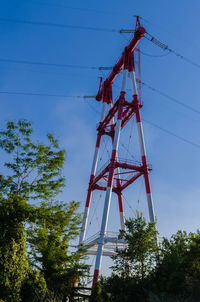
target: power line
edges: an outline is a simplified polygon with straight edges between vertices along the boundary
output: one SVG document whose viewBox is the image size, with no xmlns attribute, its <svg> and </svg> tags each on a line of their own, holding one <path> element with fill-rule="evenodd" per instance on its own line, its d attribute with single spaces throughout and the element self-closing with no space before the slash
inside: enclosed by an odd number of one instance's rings
<svg viewBox="0 0 200 302">
<path fill-rule="evenodd" d="M 166 129 L 159 126 L 160 125 L 154 124 L 154 123 L 147 120 L 143 118 L 143 121 L 147 123 L 156 128 L 157 128 L 162 131 L 182 141 L 195 147 L 200 148 L 200 144 L 198 144 L 194 142 L 184 138 L 184 137 L 178 135 Z"/>
<path fill-rule="evenodd" d="M 5 63 L 12 63 L 17 64 L 32 65 L 41 66 L 63 68 L 81 69 L 96 70 L 102 70 L 102 67 L 88 66 L 80 65 L 64 64 L 54 63 L 42 62 L 34 61 L 20 60 L 8 59 L 0 58 L 0 62 Z M 200 111 L 191 106 L 190 106 L 171 96 L 165 93 L 146 83 L 142 81 L 141 84 L 151 90 L 179 105 L 185 108 L 198 114 L 200 114 Z M 112 67 L 108 67 L 110 71 L 111 68 Z M 120 88 L 118 86 L 114 85 L 115 86 L 118 88 Z"/>
<path fill-rule="evenodd" d="M 82 26 L 65 24 L 53 23 L 49 22 L 31 21 L 23 20 L 19 19 L 7 18 L 2 18 L 1 16 L 0 21 L 1 22 L 6 22 L 13 23 L 30 25 L 46 27 L 54 27 L 66 29 L 66 28 L 84 30 L 98 31 L 109 32 L 119 32 L 119 30 L 106 28 L 96 27 Z"/>
<path fill-rule="evenodd" d="M 146 34 L 145 38 L 154 44 L 166 51 L 166 50 L 173 54 L 179 58 L 183 60 L 191 65 L 196 66 L 194 67 L 200 68 L 200 64 L 185 56 L 170 48 L 164 43 L 160 41 L 151 35 L 152 34 L 147 33 Z"/>
<path fill-rule="evenodd" d="M 95 70 L 99 70 L 99 68 L 98 67 L 90 66 L 78 65 L 66 64 L 52 63 L 44 62 L 34 61 L 22 60 L 8 59 L 0 58 L 0 62 L 7 63 L 21 64 L 30 65 L 47 66 L 67 68 L 87 69 Z"/>
<path fill-rule="evenodd" d="M 200 114 L 200 111 L 191 106 L 188 105 L 169 95 L 153 87 L 148 84 L 145 84 L 147 83 L 141 81 L 141 84 L 154 92 L 155 92 L 162 96 L 179 105 L 189 110 L 198 114 Z"/>
<path fill-rule="evenodd" d="M 13 67 L 15 68 L 8 66 L 2 66 L 0 67 L 1 73 L 5 68 L 5 70 L 12 71 L 20 72 L 25 73 L 29 72 L 32 73 L 46 74 L 51 75 L 65 76 L 74 77 L 83 77 L 82 73 L 75 73 L 60 71 L 52 71 L 41 69 L 28 69 Z M 93 78 L 95 77 L 90 74 L 84 74 L 84 79 L 85 77 L 89 78 Z"/>
<path fill-rule="evenodd" d="M 122 195 L 125 201 L 127 202 L 128 206 L 132 211 L 134 216 L 136 216 L 136 212 L 132 207 L 128 201 L 125 197 L 123 193 L 122 194 Z"/>
<path fill-rule="evenodd" d="M 144 52 L 140 50 L 140 53 L 146 56 L 152 57 L 155 58 L 164 57 L 170 54 L 170 52 L 158 55 L 149 54 Z"/>
<path fill-rule="evenodd" d="M 53 63 L 34 61 L 22 60 L 8 59 L 0 58 L 0 62 L 5 63 L 12 63 L 17 64 L 32 65 L 41 66 L 63 68 L 85 69 L 92 70 L 100 70 L 103 68 L 101 67 L 91 66 L 81 65 L 65 64 Z M 200 114 L 200 111 L 191 106 L 186 104 L 175 98 L 144 82 L 142 80 L 141 84 L 151 90 L 166 98 L 175 103 L 189 110 L 198 114 Z"/>
<path fill-rule="evenodd" d="M 82 95 L 73 95 L 57 94 L 49 94 L 43 93 L 27 92 L 18 92 L 4 91 L 0 91 L 0 94 L 16 95 L 33 96 L 50 97 L 54 97 L 67 98 L 71 98 L 88 99 L 95 98 L 95 96 L 84 95 L 80 96 Z"/>
<path fill-rule="evenodd" d="M 169 95 L 164 92 L 163 92 L 156 88 L 142 81 L 141 80 L 141 84 L 145 87 L 154 92 L 155 92 L 160 95 L 177 104 L 197 114 L 200 114 L 200 111 L 197 109 L 184 103 L 177 99 Z M 121 89 L 118 85 L 114 84 L 113 84 L 116 88 Z M 126 89 L 131 91 L 133 90 L 131 89 Z"/>
<path fill-rule="evenodd" d="M 169 51 L 178 57 L 191 65 L 196 66 L 194 67 L 200 68 L 200 64 L 185 56 L 184 56 L 181 54 L 171 49 L 169 49 Z"/>
<path fill-rule="evenodd" d="M 185 56 L 180 53 L 179 53 L 171 48 L 167 47 L 169 46 L 167 45 L 156 38 L 147 32 L 146 33 L 144 37 L 151 42 L 157 46 L 165 51 L 169 51 L 168 52 L 173 54 L 177 57 L 190 64 L 191 65 L 196 66 L 194 67 L 200 68 L 200 63 L 195 62 L 195 61 L 190 58 Z M 121 29 L 120 32 L 122 34 L 130 33 L 134 33 L 134 30 L 132 29 Z M 148 54 L 144 54 L 153 57 L 160 57 L 158 56 L 150 55 Z"/>
<path fill-rule="evenodd" d="M 121 29 L 121 30 L 105 28 L 97 27 L 81 26 L 65 24 L 61 24 L 48 22 L 30 21 L 17 19 L 7 18 L 0 18 L 0 21 L 3 22 L 16 23 L 20 24 L 33 25 L 47 27 L 69 28 L 73 29 L 86 30 L 97 31 L 121 33 L 132 33 L 135 31 L 133 30 L 127 30 Z M 188 63 L 198 68 L 200 68 L 200 64 L 185 56 L 168 47 L 167 45 L 155 38 L 150 34 L 146 32 L 146 37 L 148 40 L 164 50 L 168 50 L 171 53 Z M 152 56 L 154 55 L 150 55 L 148 56 Z M 158 56 L 157 56 L 155 57 L 160 57 Z"/>
<path fill-rule="evenodd" d="M 89 106 L 95 113 L 99 115 L 100 113 L 97 109 L 96 111 L 96 107 L 95 109 L 90 102 L 89 103 L 87 99 L 86 98 L 86 102 Z"/>
</svg>

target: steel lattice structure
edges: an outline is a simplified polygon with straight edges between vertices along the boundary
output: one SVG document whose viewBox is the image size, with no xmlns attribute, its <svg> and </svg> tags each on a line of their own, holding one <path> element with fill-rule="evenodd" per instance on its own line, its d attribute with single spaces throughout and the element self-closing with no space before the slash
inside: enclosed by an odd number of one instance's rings
<svg viewBox="0 0 200 302">
<path fill-rule="evenodd" d="M 149 173 L 150 169 L 147 162 L 145 144 L 140 110 L 142 106 L 138 91 L 135 72 L 134 56 L 134 52 L 138 43 L 143 37 L 146 31 L 140 24 L 138 17 L 133 38 L 124 50 L 122 55 L 112 70 L 110 74 L 104 82 L 101 80 L 99 90 L 95 100 L 102 101 L 102 110 L 101 119 L 97 129 L 97 137 L 91 174 L 90 178 L 83 219 L 82 230 L 79 243 L 96 247 L 96 250 L 91 251 L 90 254 L 96 254 L 96 260 L 93 281 L 93 287 L 99 278 L 103 255 L 111 255 L 112 253 L 113 245 L 117 242 L 123 246 L 125 243 L 117 239 L 117 237 L 108 234 L 107 227 L 112 192 L 117 193 L 120 216 L 121 229 L 125 230 L 124 214 L 122 192 L 129 186 L 133 184 L 139 177 L 143 176 L 145 184 L 150 222 L 155 222 L 154 208 L 149 177 Z M 134 115 L 136 119 L 141 157 L 141 163 L 137 163 L 125 160 L 118 157 L 118 149 L 120 141 L 120 133 Z M 86 231 L 92 194 L 94 190 L 106 191 L 106 194 L 100 232 L 95 236 L 89 242 L 85 240 Z M 104 135 L 110 136 L 112 143 L 112 151 L 110 159 L 108 163 L 104 165 L 103 169 L 96 173 L 101 140 Z M 112 91 L 112 86 L 115 78 L 123 69 L 123 75 L 121 91 L 118 99 L 113 104 Z M 126 93 L 126 87 L 128 75 L 130 79 L 132 92 L 132 97 L 131 101 L 127 101 L 125 97 Z M 123 175 L 129 173 L 129 178 L 124 179 Z M 107 105 L 110 111 L 106 114 Z M 110 246 L 106 247 L 109 242 Z"/>
</svg>

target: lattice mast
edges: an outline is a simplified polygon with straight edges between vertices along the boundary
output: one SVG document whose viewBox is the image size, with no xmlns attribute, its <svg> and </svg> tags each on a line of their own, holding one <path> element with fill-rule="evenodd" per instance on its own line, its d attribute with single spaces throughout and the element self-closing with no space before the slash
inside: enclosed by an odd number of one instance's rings
<svg viewBox="0 0 200 302">
<path fill-rule="evenodd" d="M 88 218 L 92 193 L 95 190 L 106 191 L 104 207 L 101 225 L 100 234 L 96 242 L 97 246 L 95 267 L 93 281 L 93 287 L 98 280 L 101 268 L 102 256 L 108 254 L 104 250 L 104 245 L 106 241 L 106 235 L 109 212 L 112 192 L 117 193 L 120 217 L 121 229 L 125 229 L 122 191 L 135 182 L 139 177 L 143 175 L 145 184 L 147 198 L 149 217 L 151 222 L 155 221 L 154 209 L 149 177 L 149 169 L 146 156 L 145 144 L 142 124 L 140 112 L 141 107 L 142 107 L 138 93 L 135 73 L 134 58 L 134 51 L 138 43 L 143 37 L 146 31 L 140 24 L 138 16 L 136 26 L 133 38 L 127 47 L 125 47 L 123 54 L 116 64 L 107 78 L 103 83 L 101 78 L 100 87 L 95 100 L 102 101 L 102 108 L 101 119 L 97 131 L 97 138 L 87 196 L 81 234 L 79 243 L 84 244 L 87 227 Z M 128 162 L 118 159 L 118 149 L 121 130 L 130 120 L 135 114 L 136 118 L 141 157 L 141 164 L 128 163 Z M 106 167 L 96 175 L 97 165 L 102 135 L 107 135 L 111 137 L 112 141 L 112 152 L 110 160 Z M 112 85 L 115 78 L 123 69 L 123 74 L 122 85 L 120 95 L 116 102 L 113 105 L 112 94 Z M 126 89 L 126 85 L 128 76 L 130 77 L 133 99 L 129 102 L 125 99 Z M 125 180 L 121 178 L 124 170 L 133 174 L 130 178 Z M 104 187 L 100 182 L 101 179 L 107 180 Z M 107 105 L 109 109 L 107 115 L 106 112 Z"/>
</svg>

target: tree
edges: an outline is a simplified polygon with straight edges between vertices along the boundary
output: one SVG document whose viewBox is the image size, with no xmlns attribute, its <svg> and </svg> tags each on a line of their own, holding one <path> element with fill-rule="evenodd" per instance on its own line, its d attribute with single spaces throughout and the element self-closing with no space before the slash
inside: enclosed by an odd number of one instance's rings
<svg viewBox="0 0 200 302">
<path fill-rule="evenodd" d="M 32 265 L 36 267 L 43 275 L 46 281 L 48 289 L 52 292 L 53 301 L 66 301 L 67 297 L 73 296 L 73 284 L 79 280 L 81 276 L 84 276 L 88 270 L 88 266 L 79 263 L 84 256 L 81 250 L 70 252 L 70 244 L 71 240 L 75 239 L 79 233 L 80 220 L 80 216 L 75 213 L 79 205 L 78 203 L 72 202 L 70 204 L 60 203 L 57 202 L 55 205 L 51 205 L 44 203 L 40 206 L 38 217 L 35 223 L 30 228 L 28 232 L 28 240 L 30 244 L 31 250 L 30 256 Z"/>
<path fill-rule="evenodd" d="M 157 235 L 158 235 L 157 231 L 155 227 L 155 223 L 147 223 L 145 219 L 141 214 L 137 213 L 137 217 L 134 219 L 128 219 L 125 224 L 126 226 L 126 230 L 121 230 L 118 238 L 123 239 L 127 242 L 123 250 L 118 250 L 117 255 L 113 257 L 115 264 L 113 267 L 114 272 L 116 272 L 120 276 L 124 278 L 129 277 L 127 278 L 134 277 L 135 280 L 139 280 L 144 281 L 144 280 L 152 270 L 155 266 L 158 255 Z"/>
<path fill-rule="evenodd" d="M 197 300 L 200 299 L 200 232 L 199 230 L 194 234 L 195 233 L 190 233 L 190 242 L 187 259 L 188 269 L 185 282 L 186 284 L 186 288 L 188 295 L 188 296 L 192 297 Z"/>
<path fill-rule="evenodd" d="M 17 122 L 8 122 L 6 130 L 0 132 L 0 148 L 5 151 L 8 155 L 9 160 L 5 162 L 4 166 L 6 167 L 8 172 L 7 176 L 0 174 L 0 189 L 1 195 L 4 199 L 10 196 L 17 195 L 27 200 L 49 200 L 57 195 L 62 187 L 64 186 L 64 178 L 61 174 L 65 158 L 65 150 L 61 150 L 57 140 L 50 134 L 47 135 L 47 142 L 46 144 L 38 142 L 34 144 L 32 134 L 33 130 L 31 126 L 31 123 L 25 120 L 20 120 Z"/>
<path fill-rule="evenodd" d="M 47 295 L 48 295 L 48 291 L 47 287 L 46 282 L 43 275 L 37 270 L 36 270 L 29 268 L 27 275 L 26 273 L 26 278 L 23 280 L 20 292 L 20 295 L 23 302 L 43 302 L 48 300 L 45 300 Z"/>
<path fill-rule="evenodd" d="M 6 301 L 20 301 L 20 288 L 27 270 L 28 268 L 28 263 L 26 259 L 26 237 L 24 231 L 24 223 L 26 219 L 28 212 L 28 207 L 25 206 L 25 201 L 21 198 L 15 195 L 6 199 L 1 198 L 0 201 L 0 296 L 2 299 L 6 299 Z"/>
<path fill-rule="evenodd" d="M 127 243 L 124 249 L 117 252 L 117 254 L 114 258 L 113 272 L 111 276 L 100 280 L 98 287 L 93 289 L 93 295 L 97 301 L 120 302 L 196 302 L 200 301 L 200 231 L 188 234 L 183 231 L 179 231 L 168 239 L 163 237 L 158 251 L 157 242 L 157 232 L 155 228 L 155 224 L 149 223 L 147 224 L 143 216 L 137 213 L 136 219 L 129 219 L 126 223 L 126 230 L 121 232 L 119 237 L 125 239 Z"/>
<path fill-rule="evenodd" d="M 96 290 L 96 295 L 100 301 L 103 300 L 111 302 L 142 302 L 147 301 L 149 293 L 149 276 L 154 270 L 157 263 L 158 254 L 157 237 L 158 233 L 155 227 L 155 223 L 147 223 L 142 214 L 137 213 L 137 217 L 134 219 L 130 219 L 126 220 L 126 230 L 120 232 L 119 238 L 124 239 L 126 243 L 123 250 L 118 250 L 116 256 L 113 257 L 114 262 L 112 275 L 106 278 L 102 278 L 100 282 L 102 284 Z M 93 295 L 95 295 L 95 288 L 93 291 Z"/>
<path fill-rule="evenodd" d="M 199 301 L 200 295 L 200 233 L 198 230 L 196 234 L 192 233 L 187 234 L 185 231 L 179 231 L 174 235 L 170 239 L 164 238 L 162 243 L 160 256 L 161 260 L 157 266 L 152 280 L 155 290 L 161 298 L 166 299 L 166 302 L 169 297 L 173 301 Z"/>
<path fill-rule="evenodd" d="M 102 287 L 103 287 L 101 282 L 97 282 L 91 293 L 90 300 L 92 302 L 106 302 L 106 301 L 102 296 Z"/>
<path fill-rule="evenodd" d="M 34 143 L 31 124 L 25 120 L 20 120 L 17 122 L 8 122 L 5 130 L 0 131 L 0 147 L 6 154 L 6 162 L 4 163 L 5 173 L 0 175 L 0 298 L 10 302 L 16 302 L 21 300 L 20 295 L 20 290 L 24 277 L 28 271 L 28 263 L 26 259 L 26 241 L 25 226 L 29 223 L 35 221 L 38 212 L 31 202 L 35 200 L 38 202 L 51 200 L 59 193 L 64 184 L 64 178 L 61 174 L 65 156 L 65 151 L 60 149 L 58 143 L 51 134 L 47 134 L 47 143 Z"/>
</svg>

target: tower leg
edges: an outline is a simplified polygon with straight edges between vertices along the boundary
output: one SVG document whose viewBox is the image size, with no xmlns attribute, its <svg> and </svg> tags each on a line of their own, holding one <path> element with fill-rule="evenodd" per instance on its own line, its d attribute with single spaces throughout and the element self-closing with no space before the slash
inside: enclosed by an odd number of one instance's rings
<svg viewBox="0 0 200 302">
<path fill-rule="evenodd" d="M 124 230 L 125 230 L 125 225 L 124 212 L 123 205 L 122 192 L 120 191 L 117 193 L 118 199 L 119 211 L 120 217 L 120 221 L 121 229 Z M 120 189 L 121 185 L 120 174 L 120 170 L 119 168 L 115 169 L 117 170 L 117 178 L 116 182 L 117 184 L 117 188 L 119 188 Z"/>
<path fill-rule="evenodd" d="M 121 127 L 121 119 L 122 117 L 124 100 L 126 84 L 128 72 L 128 70 L 124 70 L 123 80 L 122 85 L 122 89 L 120 95 L 120 102 L 118 110 L 118 115 L 115 132 L 114 138 L 113 147 L 111 158 L 109 173 L 107 188 L 106 192 L 104 208 L 100 233 L 98 244 L 96 259 L 95 266 L 93 281 L 93 288 L 94 286 L 98 280 L 100 272 L 101 265 L 104 240 L 105 233 L 107 229 L 108 218 L 110 206 L 111 196 L 112 192 L 113 180 L 115 168 L 115 163 L 116 161 L 119 142 Z"/>
<path fill-rule="evenodd" d="M 89 185 L 86 201 L 85 208 L 82 225 L 82 229 L 79 240 L 79 246 L 84 241 L 86 232 L 88 219 L 89 213 L 90 205 L 92 194 L 92 190 L 90 186 L 93 181 L 95 177 L 98 160 L 101 137 L 101 134 L 99 133 L 98 132 L 96 144 L 93 161 Z M 107 105 L 104 101 L 103 104 L 101 117 L 101 121 L 103 120 L 105 116 L 106 108 Z"/>
<path fill-rule="evenodd" d="M 118 203 L 119 207 L 120 221 L 121 229 L 124 230 L 125 230 L 125 224 L 124 211 L 123 204 L 122 193 L 121 191 L 117 194 L 118 196 Z M 119 167 L 116 169 L 117 173 L 117 187 L 120 188 L 121 186 L 120 175 L 120 171 Z M 112 104 L 109 104 L 110 109 L 112 108 Z M 112 124 L 114 124 L 114 117 L 112 120 Z M 116 156 L 116 160 L 118 160 L 117 158 Z"/>
<path fill-rule="evenodd" d="M 116 195 L 118 195 L 118 203 L 119 207 L 120 219 L 121 229 L 124 230 L 125 230 L 125 226 L 124 211 L 123 206 L 122 193 L 120 192 Z"/>
<path fill-rule="evenodd" d="M 145 143 L 144 139 L 143 128 L 141 119 L 139 103 L 137 89 L 136 83 L 135 72 L 131 70 L 130 75 L 132 89 L 132 93 L 137 106 L 136 117 L 137 127 L 139 140 L 141 156 L 144 169 L 145 169 L 144 178 L 148 205 L 149 217 L 151 222 L 155 222 L 155 218 L 153 201 L 150 184 L 149 174 L 147 161 Z"/>
</svg>

